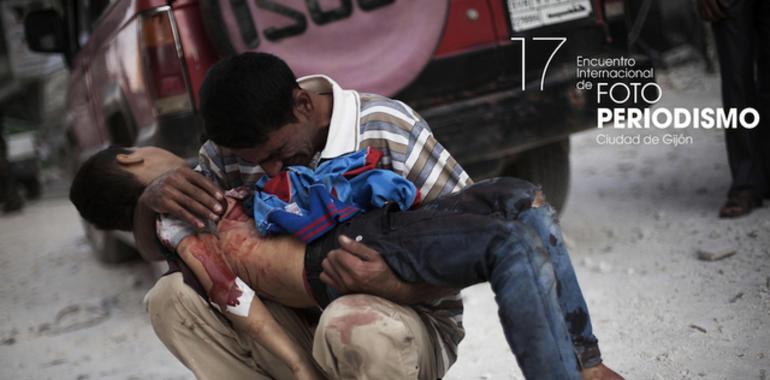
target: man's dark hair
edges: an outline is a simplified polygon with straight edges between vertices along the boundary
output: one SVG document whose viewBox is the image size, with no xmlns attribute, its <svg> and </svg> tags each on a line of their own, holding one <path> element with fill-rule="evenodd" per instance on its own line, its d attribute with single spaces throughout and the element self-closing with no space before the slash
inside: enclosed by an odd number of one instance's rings
<svg viewBox="0 0 770 380">
<path fill-rule="evenodd" d="M 108 229 L 131 230 L 133 225 L 133 212 L 140 196 L 146 187 L 136 176 L 122 168 L 116 160 L 117 154 L 130 154 L 131 151 L 122 147 L 112 146 L 95 154 L 83 163 L 74 177 L 69 194 L 70 199 L 84 219 L 100 229 Z"/>
<path fill-rule="evenodd" d="M 272 54 L 247 52 L 223 59 L 211 67 L 207 73 L 200 90 L 200 106 L 207 137 L 219 145 L 231 148 L 250 148 L 266 142 L 269 134 L 285 124 L 296 121 L 293 111 L 293 90 L 298 88 L 295 75 L 284 61 Z"/>
</svg>

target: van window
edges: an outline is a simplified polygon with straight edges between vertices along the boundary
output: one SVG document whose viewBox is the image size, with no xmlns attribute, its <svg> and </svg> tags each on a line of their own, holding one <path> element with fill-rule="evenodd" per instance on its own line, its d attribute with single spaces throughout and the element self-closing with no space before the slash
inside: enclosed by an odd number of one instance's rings
<svg viewBox="0 0 770 380">
<path fill-rule="evenodd" d="M 86 7 L 88 10 L 88 17 L 91 28 L 93 28 L 93 24 L 99 19 L 104 12 L 110 5 L 117 0 L 87 0 L 83 2 L 86 3 Z"/>
<path fill-rule="evenodd" d="M 76 8 L 78 24 L 78 40 L 79 46 L 83 46 L 87 41 L 96 23 L 107 9 L 118 0 L 85 0 L 81 1 L 75 1 L 77 9 Z"/>
</svg>

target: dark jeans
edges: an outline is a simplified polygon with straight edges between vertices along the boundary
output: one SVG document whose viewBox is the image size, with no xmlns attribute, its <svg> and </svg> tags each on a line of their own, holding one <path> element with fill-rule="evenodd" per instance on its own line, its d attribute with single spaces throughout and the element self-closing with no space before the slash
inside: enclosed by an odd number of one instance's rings
<svg viewBox="0 0 770 380">
<path fill-rule="evenodd" d="M 727 17 L 720 21 L 713 23 L 713 28 L 721 69 L 723 107 L 737 108 L 754 107 L 760 112 L 760 123 L 753 129 L 725 129 L 728 158 L 732 177 L 731 192 L 744 189 L 754 190 L 758 196 L 770 196 L 770 0 L 725 0 Z"/>
<path fill-rule="evenodd" d="M 554 211 L 548 204 L 536 201 L 540 189 L 525 181 L 509 178 L 501 178 L 478 183 L 458 192 L 427 203 L 415 210 L 400 212 L 390 209 L 375 210 L 350 220 L 308 247 L 308 280 L 315 289 L 313 262 L 330 250 L 336 247 L 336 237 L 343 234 L 353 238 L 361 235 L 364 243 L 380 252 L 389 265 L 403 280 L 456 288 L 462 288 L 489 281 L 496 296 L 500 317 L 507 340 L 525 376 L 534 379 L 578 379 L 579 360 L 583 367 L 591 367 L 601 362 L 597 341 L 592 332 L 589 314 L 564 244 Z M 337 296 L 335 289 L 326 289 L 326 294 L 315 295 L 329 301 Z"/>
</svg>

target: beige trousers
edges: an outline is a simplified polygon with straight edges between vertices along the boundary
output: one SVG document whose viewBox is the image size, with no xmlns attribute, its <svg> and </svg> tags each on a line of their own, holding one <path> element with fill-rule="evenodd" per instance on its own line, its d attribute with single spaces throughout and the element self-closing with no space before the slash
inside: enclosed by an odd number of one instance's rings
<svg viewBox="0 0 770 380">
<path fill-rule="evenodd" d="M 436 379 L 444 375 L 436 372 L 436 353 L 426 325 L 412 308 L 401 306 L 378 297 L 367 295 L 348 295 L 338 299 L 325 309 L 316 327 L 292 309 L 270 301 L 263 301 L 276 320 L 315 360 L 331 379 Z M 290 371 L 280 360 L 233 328 L 223 316 L 214 310 L 191 288 L 183 283 L 181 272 L 161 277 L 144 298 L 153 328 L 162 342 L 199 379 L 291 379 Z"/>
</svg>

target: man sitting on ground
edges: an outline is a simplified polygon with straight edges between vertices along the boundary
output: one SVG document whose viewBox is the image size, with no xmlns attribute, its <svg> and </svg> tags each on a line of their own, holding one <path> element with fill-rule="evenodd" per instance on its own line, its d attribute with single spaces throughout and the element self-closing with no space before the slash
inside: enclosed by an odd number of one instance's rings
<svg viewBox="0 0 770 380">
<path fill-rule="evenodd" d="M 423 200 L 430 201 L 463 188 L 472 182 L 463 169 L 434 137 L 426 121 L 404 103 L 381 96 L 343 89 L 329 77 L 318 75 L 297 79 L 285 62 L 272 55 L 260 53 L 245 53 L 221 60 L 209 70 L 200 90 L 200 108 L 209 140 L 201 147 L 198 172 L 177 169 L 152 182 L 142 194 L 135 216 L 134 234 L 140 247 L 149 248 L 155 238 L 153 226 L 156 213 L 167 213 L 200 227 L 205 219 L 216 220 L 222 212 L 222 190 L 244 185 L 250 187 L 265 174 L 274 175 L 290 164 L 315 167 L 322 161 L 368 147 L 377 148 L 384 153 L 380 166 L 409 180 L 418 188 Z M 289 333 L 305 347 L 331 376 L 337 378 L 405 378 L 435 379 L 443 376 L 456 358 L 458 345 L 464 335 L 462 323 L 462 300 L 456 291 L 447 296 L 447 289 L 423 283 L 409 284 L 397 278 L 378 254 L 363 265 L 354 253 L 341 249 L 326 259 L 324 271 L 348 273 L 343 283 L 334 283 L 328 275 L 320 279 L 343 293 L 368 293 L 403 302 L 395 303 L 369 295 L 342 296 L 325 309 L 320 319 L 307 318 L 300 312 L 274 303 L 270 310 L 283 326 L 292 326 Z M 147 295 L 149 309 L 159 323 L 181 329 L 189 317 L 178 310 L 192 310 L 210 337 L 200 340 L 197 334 L 167 334 L 170 329 L 156 328 L 161 340 L 199 377 L 235 377 L 227 369 L 251 367 L 256 359 L 259 373 L 274 377 L 273 362 L 262 357 L 240 355 L 243 346 L 233 339 L 234 331 L 216 321 L 222 317 L 207 307 L 189 288 L 188 276 L 172 274 L 158 281 Z M 205 359 L 200 353 L 210 349 L 209 340 L 217 340 L 224 349 L 214 353 L 232 364 L 222 372 L 212 372 L 212 366 L 194 366 Z M 330 329 L 347 321 L 369 318 L 374 312 L 378 321 L 358 326 L 352 340 L 343 340 Z M 598 360 L 584 362 L 585 369 Z M 405 339 L 413 344 L 398 344 Z M 361 366 L 360 357 L 367 358 Z"/>
<path fill-rule="evenodd" d="M 338 291 L 318 280 L 319 275 L 335 277 L 328 282 L 344 283 L 344 273 L 322 273 L 324 258 L 340 246 L 358 254 L 366 262 L 378 254 L 367 247 L 351 241 L 343 236 L 360 236 L 367 245 L 377 249 L 399 276 L 409 282 L 425 282 L 445 287 L 462 287 L 489 280 L 496 292 L 506 337 L 527 378 L 578 378 L 578 366 L 574 352 L 583 365 L 598 358 L 595 340 L 590 330 L 590 320 L 551 208 L 547 205 L 538 189 L 526 182 L 512 179 L 500 179 L 476 184 L 462 191 L 427 203 L 417 210 L 400 212 L 387 208 L 373 211 L 356 217 L 306 247 L 296 240 L 280 238 L 264 238 L 257 235 L 253 222 L 245 218 L 236 201 L 228 200 L 228 210 L 219 226 L 219 244 L 222 256 L 206 256 L 200 251 L 211 248 L 212 236 L 204 234 L 188 236 L 175 245 L 182 258 L 207 285 L 209 296 L 221 307 L 226 303 L 216 293 L 211 274 L 232 271 L 245 281 L 244 288 L 294 307 L 326 306 L 339 295 Z M 87 220 L 115 222 L 109 215 L 132 215 L 115 207 L 108 209 L 92 205 L 120 205 L 124 208 L 134 208 L 129 202 L 116 202 L 112 199 L 128 181 L 118 183 L 112 180 L 119 171 L 135 174 L 135 183 L 147 183 L 148 176 L 138 163 L 144 154 L 150 160 L 160 155 L 156 148 L 140 148 L 132 152 L 125 151 L 117 156 L 115 150 L 100 153 L 85 164 L 73 184 L 72 199 Z M 613 373 L 601 364 L 582 374 Z M 227 264 L 218 266 L 212 258 L 221 257 Z M 96 194 L 84 194 L 93 187 L 102 190 Z M 219 284 L 220 289 L 231 289 L 231 283 Z M 169 168 L 156 160 L 154 168 Z M 116 164 L 135 163 L 121 170 Z M 446 255 L 452 248 L 461 254 Z"/>
<path fill-rule="evenodd" d="M 245 53 L 221 60 L 210 69 L 200 89 L 200 108 L 209 140 L 201 148 L 196 171 L 186 168 L 173 171 L 153 181 L 142 194 L 135 215 L 134 234 L 141 251 L 151 253 L 155 242 L 155 214 L 169 214 L 202 229 L 204 219 L 216 221 L 222 212 L 222 191 L 244 185 L 250 187 L 265 174 L 274 175 L 290 164 L 315 167 L 319 162 L 368 147 L 376 148 L 385 153 L 380 168 L 389 170 L 414 183 L 425 202 L 463 188 L 472 182 L 462 168 L 436 140 L 425 120 L 403 103 L 386 97 L 344 89 L 323 74 L 297 79 L 285 62 L 272 55 L 260 53 Z M 431 380 L 442 377 L 456 359 L 457 346 L 464 336 L 462 321 L 462 300 L 457 292 L 447 295 L 446 289 L 423 284 L 415 285 L 398 280 L 381 258 L 367 266 L 347 267 L 356 257 L 351 253 L 342 252 L 327 259 L 330 266 L 351 274 L 345 293 L 370 293 L 377 291 L 391 299 L 407 299 L 412 302 L 399 304 L 370 295 L 343 296 L 324 309 L 322 318 L 308 318 L 305 312 L 275 304 L 270 309 L 282 325 L 296 327 L 289 331 L 336 378 L 415 378 Z M 232 338 L 234 331 L 217 321 L 222 318 L 190 291 L 183 267 L 182 274 L 171 274 L 158 281 L 147 295 L 149 307 L 164 325 L 183 326 L 189 317 L 178 312 L 184 308 L 193 310 L 212 340 L 218 341 L 225 349 L 212 353 L 233 364 L 214 373 L 211 366 L 194 366 L 203 359 L 199 353 L 208 349 L 208 342 L 194 334 L 166 334 L 170 329 L 158 329 L 161 341 L 201 378 L 235 377 L 226 369 L 251 367 L 257 361 L 257 372 L 268 377 L 278 377 L 272 361 L 239 353 L 250 350 Z M 327 330 L 350 319 L 364 319 L 374 313 L 378 315 L 377 322 L 358 326 L 352 340 L 343 340 Z M 409 345 L 400 344 L 404 339 L 412 341 Z M 362 366 L 359 357 L 368 358 Z"/>
</svg>

